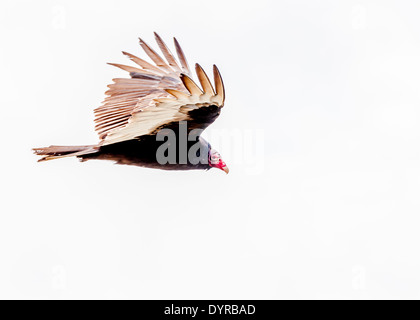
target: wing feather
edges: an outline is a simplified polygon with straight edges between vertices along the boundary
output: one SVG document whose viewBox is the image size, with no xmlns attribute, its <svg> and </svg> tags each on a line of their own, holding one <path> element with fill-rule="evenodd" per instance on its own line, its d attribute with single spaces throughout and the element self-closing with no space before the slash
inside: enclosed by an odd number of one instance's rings
<svg viewBox="0 0 420 320">
<path fill-rule="evenodd" d="M 185 99 L 189 97 L 189 95 L 183 92 L 176 90 L 170 89 L 166 89 L 164 90 L 173 96 L 180 99 Z"/>
<path fill-rule="evenodd" d="M 165 69 L 166 70 L 171 72 L 172 70 L 158 54 L 140 38 L 139 37 L 140 44 L 143 49 L 150 58 L 154 61 L 156 65 Z"/>
<path fill-rule="evenodd" d="M 191 74 L 186 57 L 179 43 L 176 38 L 174 38 L 174 42 L 179 60 L 180 60 L 183 70 L 183 72 L 189 75 Z"/>
<path fill-rule="evenodd" d="M 110 65 L 114 66 L 131 73 L 137 73 L 142 74 L 140 73 L 149 74 L 153 74 L 148 71 L 134 67 L 125 65 L 112 63 L 107 63 Z"/>
<path fill-rule="evenodd" d="M 203 87 L 204 93 L 214 96 L 215 94 L 215 92 L 211 83 L 208 77 L 202 68 L 199 64 L 196 64 L 196 72 L 201 85 Z"/>
<path fill-rule="evenodd" d="M 95 127 L 96 130 L 101 129 L 107 128 L 108 127 L 114 124 L 119 123 L 125 120 L 126 118 L 131 116 L 131 114 L 124 114 L 113 118 L 112 121 L 105 121 L 98 123 Z"/>
<path fill-rule="evenodd" d="M 138 65 L 140 66 L 144 69 L 152 71 L 158 74 L 160 74 L 164 75 L 165 73 L 164 71 L 142 59 L 136 56 L 129 53 L 123 51 L 122 53 L 128 57 L 134 62 Z"/>
<path fill-rule="evenodd" d="M 202 90 L 199 87 L 190 77 L 184 74 L 181 74 L 181 80 L 188 91 L 193 95 L 199 95 L 203 94 Z"/>
<path fill-rule="evenodd" d="M 214 65 L 213 68 L 214 74 L 214 78 L 216 90 L 217 95 L 216 96 L 221 106 L 223 106 L 225 98 L 225 91 L 223 81 L 219 71 L 216 65 Z"/>
<path fill-rule="evenodd" d="M 156 32 L 154 33 L 156 41 L 162 52 L 169 64 L 169 65 L 175 69 L 175 71 L 182 72 L 181 68 L 179 66 L 174 57 L 164 42 L 159 35 Z"/>
</svg>

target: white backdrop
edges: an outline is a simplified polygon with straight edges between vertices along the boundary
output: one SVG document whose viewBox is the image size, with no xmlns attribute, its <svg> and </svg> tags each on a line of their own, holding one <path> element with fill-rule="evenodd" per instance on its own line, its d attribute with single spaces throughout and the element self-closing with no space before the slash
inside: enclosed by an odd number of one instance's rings
<svg viewBox="0 0 420 320">
<path fill-rule="evenodd" d="M 2 1 L 0 5 L 1 135 L 0 298 L 122 298 L 218 299 L 367 298 L 420 298 L 419 216 L 420 212 L 420 106 L 420 26 L 418 1 L 332 1 L 194 1 Z M 129 63 L 120 50 L 141 55 L 137 36 L 152 44 L 154 30 L 171 44 L 171 36 L 177 36 L 191 64 L 198 62 L 210 73 L 213 62 L 222 70 L 228 96 L 222 116 L 205 133 L 232 170 L 229 176 L 218 170 L 206 172 L 164 172 L 92 161 L 83 164 L 72 158 L 38 164 L 30 149 L 34 146 L 96 144 L 92 109 L 100 105 L 110 79 L 126 74 L 105 62 Z"/>
</svg>

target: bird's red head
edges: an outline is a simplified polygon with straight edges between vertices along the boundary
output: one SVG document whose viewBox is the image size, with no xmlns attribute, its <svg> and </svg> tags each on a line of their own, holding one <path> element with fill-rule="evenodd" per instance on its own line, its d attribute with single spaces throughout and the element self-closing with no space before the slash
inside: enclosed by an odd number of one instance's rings
<svg viewBox="0 0 420 320">
<path fill-rule="evenodd" d="M 227 175 L 229 172 L 229 170 L 227 166 L 223 160 L 222 159 L 219 153 L 216 151 L 211 150 L 209 153 L 209 163 L 210 167 L 217 168 L 224 171 Z"/>
</svg>

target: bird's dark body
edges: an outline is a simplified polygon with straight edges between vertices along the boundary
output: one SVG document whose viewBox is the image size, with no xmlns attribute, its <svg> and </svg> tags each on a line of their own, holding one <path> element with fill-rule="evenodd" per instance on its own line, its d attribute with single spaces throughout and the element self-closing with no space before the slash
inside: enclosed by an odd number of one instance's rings
<svg viewBox="0 0 420 320">
<path fill-rule="evenodd" d="M 169 163 L 161 164 L 157 159 L 157 152 L 164 142 L 156 140 L 156 135 L 143 136 L 141 139 L 136 139 L 101 147 L 94 153 L 79 156 L 81 161 L 94 160 L 110 160 L 115 162 L 116 164 L 137 166 L 156 169 L 169 170 L 207 170 L 211 168 L 208 163 L 208 155 L 210 144 L 199 136 L 198 141 L 188 141 L 186 150 L 188 154 L 189 150 L 194 144 L 199 143 L 201 148 L 192 158 L 184 157 L 187 159 L 186 163 L 180 163 L 180 152 L 185 152 L 185 150 L 180 151 L 179 146 L 179 136 L 177 136 L 176 143 L 176 147 L 172 150 L 176 150 L 176 163 Z M 202 162 L 197 161 L 203 159 Z"/>
</svg>

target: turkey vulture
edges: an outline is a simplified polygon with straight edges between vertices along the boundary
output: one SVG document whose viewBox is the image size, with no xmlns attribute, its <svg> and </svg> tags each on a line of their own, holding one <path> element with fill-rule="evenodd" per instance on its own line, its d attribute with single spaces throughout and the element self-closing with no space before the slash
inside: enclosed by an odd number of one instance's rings
<svg viewBox="0 0 420 320">
<path fill-rule="evenodd" d="M 96 129 L 100 140 L 97 145 L 75 146 L 54 146 L 33 149 L 36 154 L 44 157 L 38 161 L 43 161 L 74 156 L 83 161 L 94 159 L 103 160 L 112 160 L 119 164 L 131 165 L 168 170 L 185 170 L 218 168 L 228 173 L 229 171 L 218 152 L 205 140 L 200 135 L 219 115 L 224 104 L 225 94 L 223 82 L 218 68 L 214 65 L 214 88 L 200 64 L 195 64 L 195 70 L 201 87 L 192 80 L 192 75 L 183 51 L 175 37 L 174 41 L 179 63 L 159 35 L 155 32 L 155 39 L 166 61 L 141 39 L 139 44 L 154 63 L 153 64 L 126 52 L 122 52 L 137 65 L 136 67 L 119 64 L 110 64 L 130 73 L 130 78 L 113 78 L 113 84 L 108 86 L 107 96 L 101 106 L 94 110 Z"/>
</svg>

